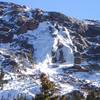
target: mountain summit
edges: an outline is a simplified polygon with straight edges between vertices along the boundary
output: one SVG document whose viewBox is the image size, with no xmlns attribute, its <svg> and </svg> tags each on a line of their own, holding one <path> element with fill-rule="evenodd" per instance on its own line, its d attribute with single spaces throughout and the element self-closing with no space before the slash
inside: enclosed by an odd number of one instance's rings
<svg viewBox="0 0 100 100">
<path fill-rule="evenodd" d="M 0 100 L 58 100 L 85 100 L 85 99 L 93 96 L 94 100 L 100 99 L 100 21 L 92 20 L 86 20 L 82 21 L 71 17 L 66 16 L 63 14 L 56 12 L 50 12 L 44 11 L 40 9 L 31 9 L 25 6 L 21 6 L 13 3 L 0 2 Z"/>
</svg>

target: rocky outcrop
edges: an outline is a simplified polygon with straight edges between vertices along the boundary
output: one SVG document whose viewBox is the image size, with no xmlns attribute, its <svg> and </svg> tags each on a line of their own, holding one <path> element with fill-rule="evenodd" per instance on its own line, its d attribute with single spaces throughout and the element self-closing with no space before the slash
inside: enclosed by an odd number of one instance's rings
<svg viewBox="0 0 100 100">
<path fill-rule="evenodd" d="M 5 43 L 10 42 L 12 40 L 13 36 L 13 31 L 12 33 L 9 27 L 2 26 L 1 28 L 0 26 L 0 43 L 3 43 L 1 42 Z"/>
</svg>

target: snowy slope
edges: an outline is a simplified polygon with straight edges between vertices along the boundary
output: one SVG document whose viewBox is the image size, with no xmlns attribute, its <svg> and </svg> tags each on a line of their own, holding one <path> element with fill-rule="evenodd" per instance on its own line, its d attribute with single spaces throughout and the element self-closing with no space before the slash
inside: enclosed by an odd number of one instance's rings
<svg viewBox="0 0 100 100">
<path fill-rule="evenodd" d="M 92 90 L 96 89 L 99 90 L 100 88 L 100 33 L 100 29 L 99 31 L 100 23 L 99 22 L 89 21 L 81 21 L 74 18 L 68 17 L 62 14 L 55 12 L 45 12 L 39 9 L 33 10 L 26 7 L 14 4 L 0 2 L 0 10 L 1 8 L 0 17 L 0 72 L 0 100 L 13 100 L 19 96 L 17 95 L 26 95 L 27 99 L 31 100 L 37 94 L 41 93 L 41 83 L 40 79 L 41 73 L 45 73 L 49 79 L 51 81 L 55 84 L 58 91 L 56 91 L 56 95 L 66 95 L 73 92 L 75 90 L 81 91 L 84 95 L 87 94 L 87 90 Z M 2 79 L 2 72 L 4 73 L 4 77 Z"/>
</svg>

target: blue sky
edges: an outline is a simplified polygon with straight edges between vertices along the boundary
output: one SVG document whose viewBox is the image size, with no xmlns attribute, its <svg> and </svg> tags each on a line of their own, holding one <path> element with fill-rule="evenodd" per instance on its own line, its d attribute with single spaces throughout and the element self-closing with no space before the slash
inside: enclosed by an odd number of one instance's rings
<svg viewBox="0 0 100 100">
<path fill-rule="evenodd" d="M 93 19 L 100 20 L 100 0 L 0 0 L 1 1 L 8 1 L 13 2 L 19 4 L 26 5 L 32 8 L 42 8 L 43 10 L 50 11 L 54 11 L 61 12 L 69 16 L 75 17 L 81 19 Z"/>
</svg>

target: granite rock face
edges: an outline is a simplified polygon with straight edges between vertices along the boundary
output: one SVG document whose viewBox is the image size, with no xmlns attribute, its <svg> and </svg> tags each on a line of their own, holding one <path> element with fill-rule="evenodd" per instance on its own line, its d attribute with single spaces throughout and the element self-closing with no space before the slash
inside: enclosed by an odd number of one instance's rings
<svg viewBox="0 0 100 100">
<path fill-rule="evenodd" d="M 56 85 L 59 90 L 55 92 L 58 94 L 67 96 L 69 99 L 67 100 L 73 100 L 77 98 L 84 100 L 85 99 L 84 94 L 87 94 L 87 98 L 93 94 L 95 99 L 100 97 L 100 21 L 90 20 L 86 20 L 82 21 L 71 17 L 66 16 L 63 14 L 56 12 L 50 12 L 44 11 L 40 9 L 30 9 L 25 6 L 21 6 L 13 3 L 0 2 L 0 71 L 1 69 L 0 76 L 0 89 L 1 87 L 0 94 L 0 100 L 7 100 L 10 93 L 10 100 L 15 100 L 20 93 L 24 94 L 31 99 L 37 94 L 41 93 L 41 88 L 39 76 L 41 76 L 41 73 L 45 73 Z M 17 95 L 13 95 L 14 92 Z M 13 87 L 17 87 L 16 89 Z M 98 92 L 96 95 L 96 91 Z M 4 95 L 7 94 L 7 96 Z M 3 83 L 4 80 L 4 85 Z M 86 99 L 89 100 L 91 99 Z"/>
</svg>

